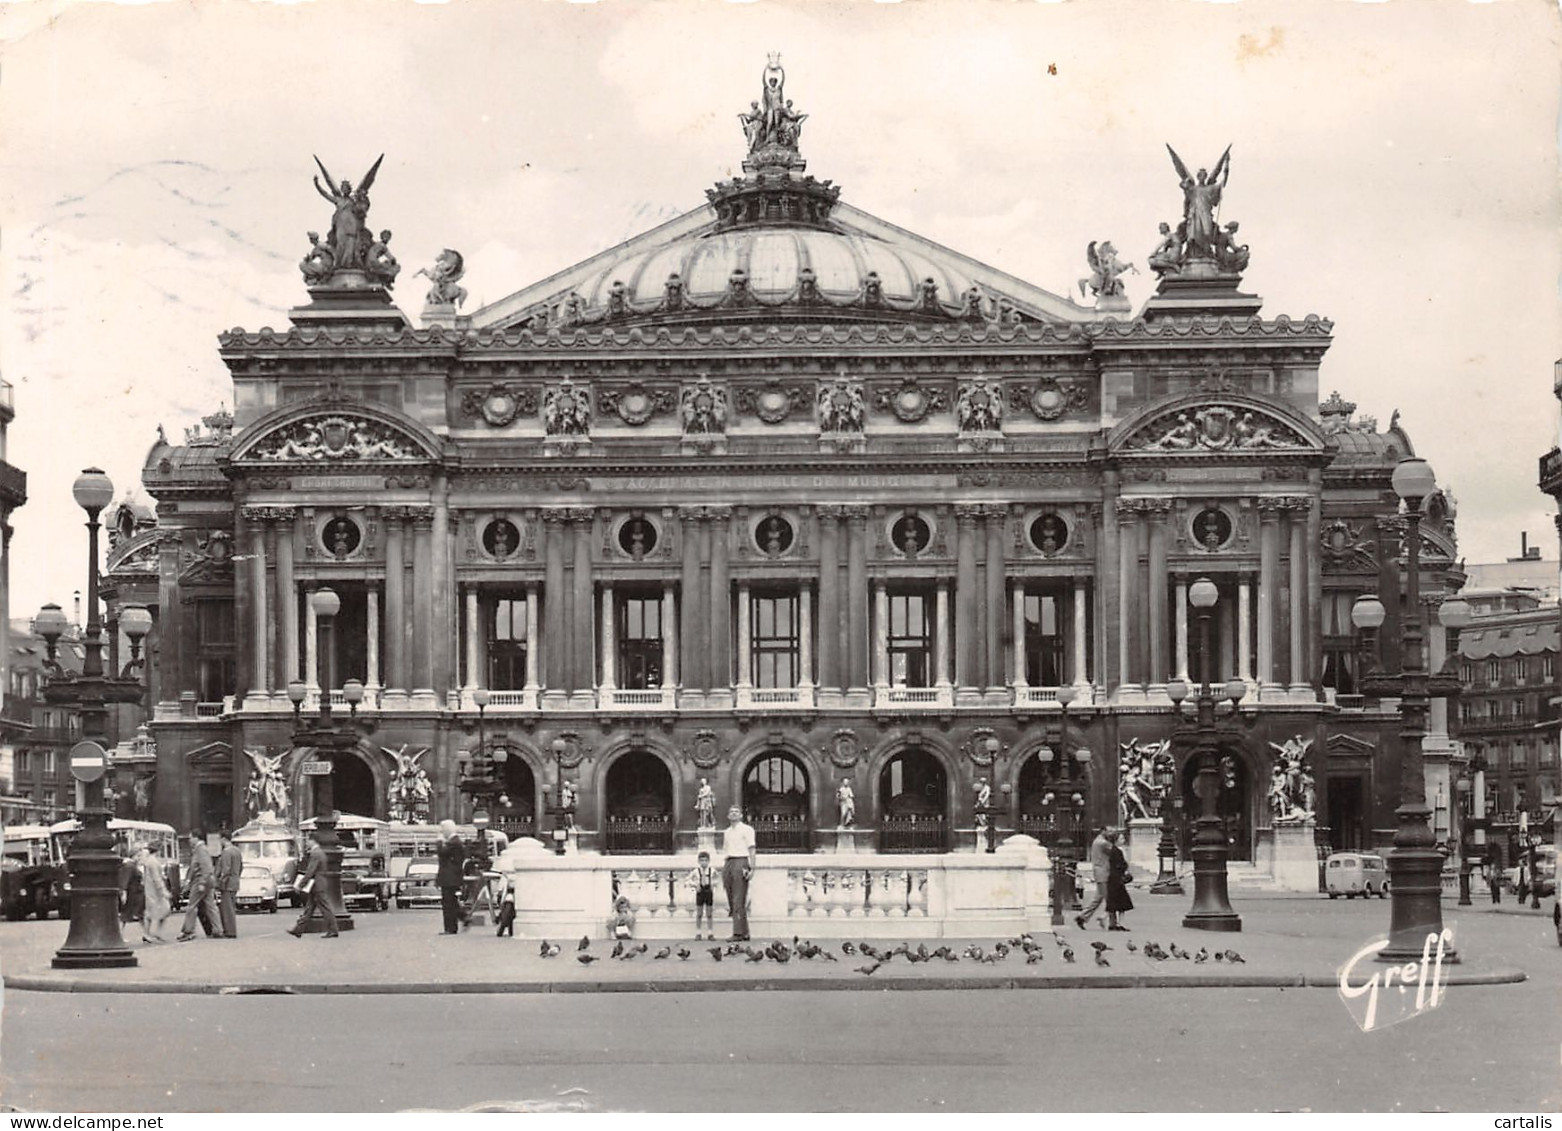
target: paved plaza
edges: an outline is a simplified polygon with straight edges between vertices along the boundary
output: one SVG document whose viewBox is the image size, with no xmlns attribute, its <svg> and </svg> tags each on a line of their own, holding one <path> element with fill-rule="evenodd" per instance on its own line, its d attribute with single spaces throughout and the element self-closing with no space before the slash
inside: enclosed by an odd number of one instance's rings
<svg viewBox="0 0 1562 1131">
<path fill-rule="evenodd" d="M 65 923 L 25 923 L 0 926 L 7 995 L 0 1073 L 7 1104 L 19 1109 L 230 1110 L 441 1110 L 483 1105 L 539 1110 L 1310 1110 L 1551 1109 L 1562 1103 L 1558 1069 L 1562 959 L 1547 913 L 1444 905 L 1468 960 L 1454 970 L 1443 1007 L 1388 1029 L 1362 1034 L 1334 989 L 1335 968 L 1387 928 L 1388 905 L 1304 897 L 1237 900 L 1244 932 L 1215 936 L 1179 928 L 1189 897 L 1142 897 L 1129 934 L 1063 929 L 1078 961 L 1070 965 L 1047 934 L 1043 960 L 909 964 L 899 955 L 870 976 L 856 972 L 862 960 L 716 961 L 690 941 L 691 958 L 654 960 L 660 941 L 634 960 L 610 960 L 608 942 L 591 943 L 600 960 L 583 967 L 569 939 L 557 959 L 540 958 L 536 941 L 495 938 L 490 927 L 441 938 L 435 911 L 358 916 L 356 931 L 335 941 L 285 936 L 286 915 L 244 917 L 239 941 L 139 947 L 140 968 L 64 975 L 47 969 Z M 243 1069 L 222 1080 L 202 1080 L 181 1069 L 181 1049 L 208 1038 L 233 1048 Z M 1144 943 L 1238 950 L 1245 964 L 1145 961 Z M 115 1073 L 89 1078 L 80 1065 L 110 1057 Z M 1090 941 L 1109 942 L 1108 968 L 1091 961 Z M 37 992 L 20 986 L 143 992 Z"/>
</svg>

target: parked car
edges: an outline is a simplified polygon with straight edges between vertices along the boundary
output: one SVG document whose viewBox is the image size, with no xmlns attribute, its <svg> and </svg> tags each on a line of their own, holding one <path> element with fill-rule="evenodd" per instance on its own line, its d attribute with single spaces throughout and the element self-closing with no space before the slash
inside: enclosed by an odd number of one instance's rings
<svg viewBox="0 0 1562 1131">
<path fill-rule="evenodd" d="M 65 906 L 65 868 L 58 842 L 47 827 L 38 825 L 14 825 L 4 828 L 4 859 L 0 863 L 0 913 L 8 920 L 21 920 L 35 915 L 40 919 Z"/>
<path fill-rule="evenodd" d="M 439 906 L 441 902 L 441 893 L 437 882 L 438 862 L 432 859 L 413 859 L 408 865 L 405 874 L 396 882 L 395 902 L 398 909 L 404 909 L 416 906 Z"/>
<path fill-rule="evenodd" d="M 112 817 L 108 823 L 108 830 L 114 836 L 117 853 L 127 861 L 145 846 L 162 867 L 166 883 L 176 906 L 181 902 L 178 894 L 182 891 L 179 837 L 172 826 L 162 823 Z M 62 919 L 70 916 L 69 894 L 70 884 L 66 864 L 71 844 L 83 826 L 77 818 L 68 818 L 49 827 L 54 852 L 60 861 L 61 880 L 59 885 L 61 902 L 59 913 Z"/>
<path fill-rule="evenodd" d="M 1328 857 L 1325 865 L 1326 891 L 1331 900 L 1343 895 L 1349 900 L 1360 894 L 1365 898 L 1374 895 L 1387 899 L 1388 877 L 1385 858 L 1371 853 L 1335 852 Z"/>
<path fill-rule="evenodd" d="M 240 884 L 236 901 L 240 910 L 251 908 L 275 914 L 278 909 L 278 889 L 274 876 L 268 868 L 256 863 L 245 863 L 241 869 Z"/>
<path fill-rule="evenodd" d="M 1535 883 L 1541 898 L 1556 895 L 1557 849 L 1555 845 L 1543 844 L 1536 849 L 1536 872 L 1539 880 Z M 1531 894 L 1531 884 L 1528 853 L 1524 853 L 1516 865 L 1506 870 L 1504 875 L 1505 883 L 1521 901 L 1529 898 Z"/>
<path fill-rule="evenodd" d="M 350 911 L 385 911 L 389 905 L 394 885 L 386 867 L 387 853 L 386 830 L 389 823 L 374 818 L 338 813 L 336 824 L 337 837 L 343 852 L 341 864 L 341 890 L 344 907 Z M 300 823 L 300 832 L 307 836 L 315 827 L 315 818 L 309 818 Z"/>
<path fill-rule="evenodd" d="M 235 831 L 232 838 L 246 864 L 256 864 L 266 868 L 271 874 L 276 885 L 279 899 L 287 899 L 293 907 L 301 906 L 302 898 L 294 888 L 298 869 L 297 831 L 268 812 Z"/>
</svg>

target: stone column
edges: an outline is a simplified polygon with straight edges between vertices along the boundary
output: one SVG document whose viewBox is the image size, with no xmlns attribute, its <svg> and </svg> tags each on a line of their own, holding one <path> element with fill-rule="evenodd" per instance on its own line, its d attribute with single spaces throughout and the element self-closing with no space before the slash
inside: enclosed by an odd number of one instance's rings
<svg viewBox="0 0 1562 1131">
<path fill-rule="evenodd" d="M 535 693 L 540 688 L 540 669 L 539 626 L 538 622 L 539 610 L 539 594 L 537 585 L 534 581 L 526 586 L 526 635 L 525 686 L 524 690 Z"/>
<path fill-rule="evenodd" d="M 1309 495 L 1305 537 L 1307 550 L 1307 631 L 1306 664 L 1307 678 L 1313 689 L 1315 699 L 1321 696 L 1322 656 L 1322 613 L 1323 603 L 1321 565 L 1321 513 L 1322 473 L 1320 469 L 1313 468 L 1308 471 Z"/>
<path fill-rule="evenodd" d="M 319 692 L 318 633 L 318 621 L 310 597 L 316 588 L 312 585 L 305 595 L 305 675 L 304 680 L 309 691 Z"/>
<path fill-rule="evenodd" d="M 380 591 L 371 584 L 366 593 L 366 690 L 377 693 L 381 686 L 380 653 Z"/>
<path fill-rule="evenodd" d="M 872 584 L 874 601 L 873 626 L 872 682 L 876 689 L 888 688 L 890 680 L 888 653 L 889 621 L 889 603 L 887 590 L 883 582 L 877 581 Z"/>
<path fill-rule="evenodd" d="M 1186 574 L 1178 574 L 1175 583 L 1176 674 L 1179 679 L 1191 683 L 1189 667 L 1188 581 Z"/>
<path fill-rule="evenodd" d="M 935 636 L 935 685 L 939 688 L 947 688 L 951 686 L 950 680 L 951 642 L 949 610 L 949 586 L 947 580 L 940 579 L 937 584 L 936 593 Z"/>
<path fill-rule="evenodd" d="M 409 685 L 406 660 L 407 612 L 405 605 L 405 569 L 404 530 L 405 508 L 396 507 L 383 510 L 386 536 L 385 563 L 386 619 L 386 669 L 385 678 L 386 688 L 404 696 Z M 312 657 L 306 660 L 306 680 L 313 682 L 315 678 Z"/>
<path fill-rule="evenodd" d="M 617 651 L 616 628 L 616 610 L 614 588 L 610 582 L 604 582 L 601 588 L 601 669 L 600 690 L 611 691 L 616 689 L 616 667 Z"/>
<path fill-rule="evenodd" d="M 866 569 L 868 508 L 860 506 L 845 507 L 848 524 L 848 576 L 847 587 L 848 617 L 848 689 L 866 695 L 869 679 L 867 650 L 868 640 L 868 582 Z"/>
<path fill-rule="evenodd" d="M 704 542 L 703 512 L 694 506 L 679 509 L 681 550 L 682 554 L 681 595 L 682 686 L 687 690 L 702 689 L 707 686 L 707 670 L 704 619 L 708 606 L 701 583 Z"/>
<path fill-rule="evenodd" d="M 1167 520 L 1171 507 L 1170 499 L 1152 500 L 1152 509 L 1148 516 L 1148 609 L 1149 631 L 1148 680 L 1156 689 L 1163 689 L 1168 677 L 1167 668 L 1168 651 L 1166 639 L 1169 619 L 1167 606 L 1168 594 L 1167 540 L 1168 532 Z"/>
<path fill-rule="evenodd" d="M 1266 689 L 1272 696 L 1281 690 L 1281 685 L 1277 682 L 1274 659 L 1274 636 L 1275 620 L 1278 612 L 1277 589 L 1278 580 L 1279 500 L 1272 498 L 1259 498 L 1258 505 L 1260 516 L 1260 562 L 1258 603 L 1257 675 L 1261 698 Z"/>
<path fill-rule="evenodd" d="M 434 618 L 433 570 L 433 546 L 434 508 L 420 507 L 411 508 L 413 539 L 413 693 L 427 700 L 434 696 L 433 644 Z"/>
<path fill-rule="evenodd" d="M 487 683 L 480 677 L 479 664 L 479 641 L 481 629 L 478 591 L 475 585 L 468 584 L 465 589 L 466 653 L 466 672 L 463 686 L 468 692 Z"/>
<path fill-rule="evenodd" d="M 1012 587 L 1011 601 L 1012 667 L 1012 685 L 1016 693 L 1017 702 L 1028 686 L 1028 678 L 1026 668 L 1026 643 L 1025 588 L 1023 582 L 1015 581 Z"/>
<path fill-rule="evenodd" d="M 1076 687 L 1084 688 L 1090 685 L 1092 676 L 1089 663 L 1089 594 L 1085 579 L 1077 576 L 1074 580 L 1072 610 L 1074 644 L 1073 681 Z"/>
<path fill-rule="evenodd" d="M 258 685 L 256 673 L 252 672 L 255 628 L 252 609 L 253 567 L 256 563 L 244 550 L 250 545 L 249 522 L 245 517 L 245 508 L 240 507 L 234 515 L 234 536 L 232 544 L 235 556 L 243 554 L 244 560 L 233 562 L 233 619 L 235 634 L 235 674 L 234 695 L 241 698 Z M 192 614 L 181 621 L 188 668 L 181 691 L 193 691 L 199 696 L 199 660 L 200 650 L 197 619 L 192 608 Z M 176 580 L 183 567 L 181 562 L 176 568 Z"/>
<path fill-rule="evenodd" d="M 157 533 L 158 573 L 158 608 L 156 630 L 160 662 L 152 666 L 158 677 L 158 704 L 165 708 L 178 705 L 180 691 L 193 686 L 190 662 L 193 658 L 182 647 L 183 628 L 182 621 L 191 614 L 180 605 L 178 584 L 182 541 L 178 531 L 162 530 Z"/>
<path fill-rule="evenodd" d="M 567 637 L 568 633 L 566 588 L 564 562 L 564 543 L 567 527 L 567 512 L 561 508 L 548 508 L 541 512 L 544 528 L 544 583 L 542 596 L 546 623 L 543 635 L 545 641 L 542 668 L 542 682 L 550 696 L 567 694 L 569 683 Z"/>
<path fill-rule="evenodd" d="M 297 513 L 294 507 L 275 508 L 278 524 L 276 550 L 276 618 L 280 625 L 278 648 L 280 661 L 277 666 L 277 689 L 285 691 L 287 683 L 299 676 L 297 591 L 294 570 Z"/>
<path fill-rule="evenodd" d="M 709 626 L 710 688 L 725 691 L 732 686 L 733 674 L 731 657 L 732 643 L 731 614 L 732 598 L 728 564 L 731 508 L 727 507 L 708 507 L 710 550 Z"/>
<path fill-rule="evenodd" d="M 751 650 L 752 646 L 750 596 L 749 585 L 745 582 L 739 582 L 737 589 L 737 687 L 747 689 L 752 686 Z"/>
<path fill-rule="evenodd" d="M 1254 682 L 1252 666 L 1252 603 L 1251 582 L 1248 574 L 1244 573 L 1239 576 L 1238 585 L 1238 612 L 1237 645 L 1238 676 L 1251 687 Z"/>
<path fill-rule="evenodd" d="M 1310 500 L 1304 497 L 1289 500 L 1288 523 L 1290 532 L 1289 565 L 1290 594 L 1289 691 L 1292 697 L 1310 697 L 1312 673 L 1307 670 L 1306 638 L 1307 608 L 1306 604 L 1307 574 L 1306 512 L 1309 508 Z"/>
<path fill-rule="evenodd" d="M 1102 473 L 1103 500 L 1098 516 L 1100 537 L 1095 558 L 1096 602 L 1096 638 L 1098 645 L 1095 682 L 1105 691 L 1111 689 L 1120 673 L 1120 632 L 1118 624 L 1122 616 L 1119 582 L 1119 550 L 1120 536 L 1117 513 L 1118 491 L 1118 472 L 1109 468 Z"/>
<path fill-rule="evenodd" d="M 1121 687 L 1125 692 L 1140 683 L 1137 645 L 1139 624 L 1137 614 L 1136 558 L 1138 541 L 1136 528 L 1137 512 L 1137 500 L 1119 499 L 1115 507 L 1120 528 L 1117 541 L 1119 546 L 1118 583 L 1121 605 L 1118 627 L 1119 651 L 1120 656 L 1119 677 Z"/>
<path fill-rule="evenodd" d="M 1007 512 L 1004 507 L 989 507 L 984 510 L 984 522 L 986 537 L 985 583 L 987 613 L 984 624 L 986 637 L 986 670 L 985 687 L 1000 688 L 1006 686 L 1005 659 L 1003 645 L 1005 602 L 1005 572 L 1004 537 Z"/>
<path fill-rule="evenodd" d="M 268 508 L 269 512 L 265 528 L 265 562 L 267 566 L 262 581 L 262 588 L 267 610 L 265 639 L 266 661 L 264 686 L 269 694 L 285 693 L 286 682 L 278 680 L 279 670 L 283 665 L 281 650 L 282 646 L 279 611 L 278 576 L 276 567 L 278 542 L 285 532 L 278 529 L 279 517 L 276 508 Z"/>
<path fill-rule="evenodd" d="M 978 590 L 976 556 L 976 526 L 981 510 L 977 505 L 955 505 L 957 527 L 955 611 L 955 621 L 958 626 L 955 680 L 962 693 L 976 693 L 981 683 L 978 618 Z"/>
<path fill-rule="evenodd" d="M 843 686 L 840 668 L 840 622 L 839 543 L 838 539 L 840 508 L 832 506 L 821 506 L 816 509 L 819 534 L 818 538 L 820 567 L 819 580 L 819 683 L 822 688 L 837 690 Z"/>
<path fill-rule="evenodd" d="M 271 689 L 268 638 L 274 627 L 268 613 L 267 588 L 267 538 L 270 528 L 268 507 L 245 507 L 244 514 L 250 537 L 248 571 L 248 589 L 250 610 L 251 678 L 246 693 L 260 699 L 267 698 Z"/>
<path fill-rule="evenodd" d="M 814 685 L 813 668 L 813 639 L 814 638 L 812 588 L 805 583 L 799 586 L 799 674 L 798 687 L 811 689 Z"/>
<path fill-rule="evenodd" d="M 433 487 L 431 517 L 430 559 L 428 577 L 429 633 L 429 687 L 444 702 L 447 696 L 460 686 L 460 660 L 459 641 L 461 612 L 454 589 L 455 582 L 451 550 L 459 536 L 459 516 L 448 510 L 443 475 L 435 475 Z"/>
<path fill-rule="evenodd" d="M 677 687 L 678 646 L 677 619 L 673 584 L 669 581 L 664 581 L 661 607 L 662 617 L 662 662 L 663 671 L 662 688 L 669 693 Z"/>
<path fill-rule="evenodd" d="M 573 621 L 569 635 L 572 644 L 571 689 L 575 692 L 590 692 L 595 685 L 594 628 L 594 605 L 591 548 L 594 514 L 591 508 L 581 507 L 570 510 L 573 545 L 572 609 Z"/>
</svg>

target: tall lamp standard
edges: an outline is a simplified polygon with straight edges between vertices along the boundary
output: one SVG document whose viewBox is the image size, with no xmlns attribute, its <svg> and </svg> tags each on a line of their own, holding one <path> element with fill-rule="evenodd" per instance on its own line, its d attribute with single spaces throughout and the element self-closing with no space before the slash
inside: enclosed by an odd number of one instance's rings
<svg viewBox="0 0 1562 1131">
<path fill-rule="evenodd" d="M 473 808 L 473 823 L 477 826 L 479 851 L 485 857 L 488 853 L 487 829 L 492 819 L 496 798 L 503 790 L 496 772 L 496 763 L 501 764 L 505 754 L 503 750 L 490 752 L 486 745 L 485 712 L 490 700 L 490 691 L 485 688 L 476 688 L 472 693 L 472 701 L 478 710 L 477 745 L 468 763 L 468 770 L 459 783 L 459 789 L 470 797 Z"/>
<path fill-rule="evenodd" d="M 1053 882 L 1051 924 L 1060 927 L 1065 922 L 1065 910 L 1075 908 L 1074 851 L 1070 830 L 1082 810 L 1084 802 L 1083 794 L 1073 789 L 1073 762 L 1068 741 L 1068 721 L 1069 707 L 1076 694 L 1075 686 L 1066 684 L 1057 689 L 1057 698 L 1061 711 L 1059 750 L 1057 756 L 1060 760 L 1054 790 L 1046 795 L 1045 802 L 1052 810 L 1057 832 L 1052 849 Z M 1054 755 L 1044 748 L 1038 756 L 1049 763 Z M 1083 759 L 1088 760 L 1088 752 L 1081 751 Z"/>
<path fill-rule="evenodd" d="M 1485 778 L 1486 764 L 1482 750 L 1478 746 L 1471 756 L 1467 766 L 1467 775 L 1463 785 L 1469 793 L 1468 820 L 1461 825 L 1461 850 L 1459 906 L 1471 906 L 1471 875 L 1478 861 L 1484 870 L 1486 838 L 1485 801 Z"/>
<path fill-rule="evenodd" d="M 133 967 L 139 962 L 124 943 L 119 924 L 119 874 L 121 860 L 108 825 L 110 814 L 104 803 L 106 717 L 108 704 L 139 702 L 141 694 L 140 681 L 104 675 L 102 629 L 99 605 L 98 537 L 100 512 L 114 497 L 112 482 L 99 468 L 84 469 L 73 484 L 73 499 L 88 515 L 88 606 L 82 673 L 75 677 L 55 667 L 44 689 L 46 702 L 76 707 L 81 715 L 83 739 L 70 750 L 71 773 L 84 785 L 79 816 L 82 828 L 72 841 L 67 862 L 71 885 L 71 923 L 66 941 L 55 954 L 51 965 L 62 969 Z M 51 656 L 66 625 L 62 611 L 49 605 L 38 614 L 37 631 L 44 636 Z"/>
<path fill-rule="evenodd" d="M 1241 920 L 1229 903 L 1227 872 L 1228 846 L 1223 824 L 1218 814 L 1217 802 L 1221 783 L 1219 748 L 1221 733 L 1215 718 L 1215 698 L 1211 686 L 1212 655 L 1210 637 L 1210 615 L 1218 600 L 1218 588 L 1207 578 L 1200 578 L 1189 587 L 1189 599 L 1198 615 L 1203 672 L 1191 736 L 1199 766 L 1195 787 L 1201 804 L 1191 851 L 1194 861 L 1195 892 L 1193 906 L 1183 920 L 1184 928 L 1229 932 L 1241 931 Z M 1189 692 L 1185 681 L 1175 680 L 1168 684 L 1168 693 L 1181 715 L 1181 704 Z M 1241 680 L 1231 680 L 1223 690 L 1233 703 L 1233 711 L 1247 689 Z"/>
<path fill-rule="evenodd" d="M 552 837 L 556 855 L 564 855 L 569 834 L 569 825 L 573 808 L 566 794 L 563 760 L 569 746 L 563 737 L 555 737 L 551 744 L 551 751 L 554 757 L 556 773 L 556 800 L 546 808 L 554 818 Z"/>
<path fill-rule="evenodd" d="M 321 588 L 309 595 L 310 608 L 319 622 L 318 681 L 320 686 L 318 719 L 303 723 L 300 712 L 308 690 L 302 681 L 290 681 L 287 688 L 298 726 L 292 739 L 295 747 L 312 747 L 318 756 L 302 763 L 302 772 L 314 780 L 315 836 L 326 856 L 326 867 L 319 880 L 323 897 L 337 919 L 338 930 L 353 930 L 353 919 L 343 903 L 341 887 L 342 847 L 338 836 L 333 777 L 336 756 L 357 744 L 356 715 L 365 690 L 361 682 L 352 678 L 342 688 L 343 698 L 349 707 L 353 723 L 344 727 L 333 717 L 331 700 L 334 670 L 331 628 L 342 602 L 330 588 Z M 323 932 L 323 922 L 312 918 L 304 927 L 305 933 Z"/>
<path fill-rule="evenodd" d="M 1420 959 L 1427 935 L 1438 936 L 1443 929 L 1441 906 L 1442 854 L 1437 850 L 1426 793 L 1422 744 L 1431 697 L 1457 696 L 1458 678 L 1450 672 L 1428 673 L 1420 594 L 1420 523 L 1423 500 L 1437 488 L 1434 475 L 1426 460 L 1412 457 L 1397 463 L 1391 484 L 1405 506 L 1407 575 L 1400 638 L 1401 671 L 1391 674 L 1374 671 L 1363 676 L 1362 685 L 1366 694 L 1399 698 L 1401 753 L 1400 803 L 1396 811 L 1397 828 L 1387 862 L 1390 880 L 1391 918 L 1388 945 L 1377 955 L 1379 961 L 1402 962 Z M 1385 608 L 1375 596 L 1359 597 L 1352 609 L 1352 622 L 1360 629 L 1375 630 L 1385 621 Z M 1451 947 L 1444 955 L 1445 961 L 1459 961 Z"/>
</svg>

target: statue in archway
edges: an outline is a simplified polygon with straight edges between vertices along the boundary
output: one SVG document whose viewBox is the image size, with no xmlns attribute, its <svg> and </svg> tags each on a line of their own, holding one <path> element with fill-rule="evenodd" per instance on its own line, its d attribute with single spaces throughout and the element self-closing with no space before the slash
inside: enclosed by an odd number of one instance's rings
<svg viewBox="0 0 1562 1131">
<path fill-rule="evenodd" d="M 715 824 L 714 812 L 715 804 L 714 792 L 707 778 L 701 778 L 695 804 L 697 815 L 697 827 L 701 829 L 715 829 Z"/>
<path fill-rule="evenodd" d="M 274 812 L 280 817 L 285 817 L 289 805 L 286 782 L 281 766 L 286 755 L 268 755 L 260 750 L 245 748 L 245 753 L 251 760 L 255 767 L 245 791 L 246 804 L 252 816 L 266 810 Z"/>
<path fill-rule="evenodd" d="M 382 747 L 383 752 L 392 758 L 397 767 L 391 776 L 387 792 L 390 820 L 407 823 L 426 823 L 429 818 L 429 805 L 432 789 L 426 773 L 418 764 L 419 759 L 429 751 L 425 746 L 410 754 L 406 744 L 397 749 Z"/>
</svg>

